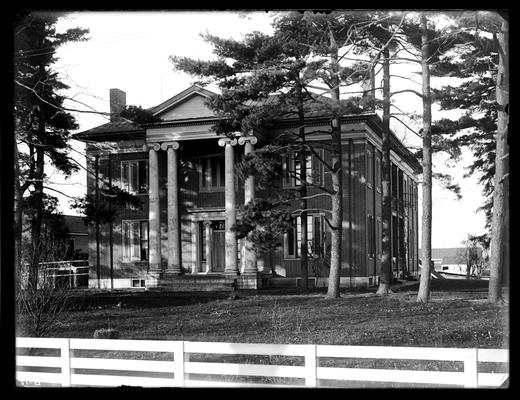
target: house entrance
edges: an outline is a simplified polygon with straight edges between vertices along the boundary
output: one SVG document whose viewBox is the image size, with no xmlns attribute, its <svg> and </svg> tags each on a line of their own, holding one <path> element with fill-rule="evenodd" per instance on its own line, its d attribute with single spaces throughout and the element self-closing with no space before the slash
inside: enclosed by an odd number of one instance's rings
<svg viewBox="0 0 520 400">
<path fill-rule="evenodd" d="M 200 222 L 201 235 L 200 250 L 203 271 L 212 272 L 224 272 L 225 268 L 225 220 L 213 220 L 211 221 L 206 221 Z M 210 258 L 209 263 L 208 262 L 208 257 Z M 207 251 L 209 245 L 209 252 Z"/>
<path fill-rule="evenodd" d="M 212 270 L 215 272 L 223 272 L 225 268 L 225 230 L 224 221 L 212 221 L 212 234 L 213 238 L 212 243 L 212 258 L 213 256 Z"/>
</svg>

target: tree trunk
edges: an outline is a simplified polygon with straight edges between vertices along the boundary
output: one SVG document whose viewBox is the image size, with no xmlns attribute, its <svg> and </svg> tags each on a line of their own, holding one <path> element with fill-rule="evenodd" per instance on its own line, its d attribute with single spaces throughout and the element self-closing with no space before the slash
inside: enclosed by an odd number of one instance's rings
<svg viewBox="0 0 520 400">
<path fill-rule="evenodd" d="M 300 208 L 305 211 L 300 214 L 301 220 L 301 255 L 300 253 L 301 261 L 301 288 L 304 292 L 308 290 L 308 239 L 307 202 L 306 198 L 307 194 L 306 175 L 307 175 L 306 164 L 306 158 L 307 152 L 305 146 L 305 129 L 304 124 L 305 120 L 303 108 L 300 106 L 298 112 L 300 126 L 299 133 L 301 140 L 300 163 L 300 171 L 301 175 L 300 184 Z"/>
<path fill-rule="evenodd" d="M 333 169 L 331 175 L 333 196 L 332 194 L 331 219 L 331 255 L 329 280 L 327 296 L 332 298 L 336 298 L 340 297 L 340 280 L 341 266 L 342 234 L 343 207 L 342 162 L 341 128 L 339 115 L 334 115 L 332 122 L 332 165 Z M 338 72 L 338 49 L 333 36 L 331 32 L 331 70 L 333 78 L 332 80 L 331 97 L 333 101 L 339 105 L 340 100 L 340 96 Z"/>
<path fill-rule="evenodd" d="M 423 159 L 422 163 L 423 171 L 423 204 L 422 227 L 422 265 L 419 290 L 418 292 L 417 301 L 425 303 L 429 301 L 430 293 L 431 255 L 432 223 L 432 152 L 431 123 L 432 119 L 431 110 L 430 77 L 429 67 L 428 63 L 429 53 L 427 31 L 427 22 L 424 13 L 421 17 L 421 52 L 423 108 Z"/>
<path fill-rule="evenodd" d="M 508 201 L 509 197 L 508 174 L 509 165 L 508 160 L 509 153 L 508 136 L 508 112 L 506 108 L 509 104 L 509 73 L 508 22 L 504 20 L 501 26 L 501 30 L 498 35 L 499 53 L 499 61 L 496 86 L 496 96 L 498 107 L 495 166 L 495 181 L 493 199 L 492 229 L 490 251 L 490 276 L 488 294 L 488 302 L 495 303 L 502 300 L 502 278 L 504 274 L 504 261 L 509 254 L 505 254 L 506 232 L 509 228 Z"/>
<path fill-rule="evenodd" d="M 391 244 L 390 236 L 391 216 L 391 208 L 390 175 L 391 170 L 390 151 L 390 63 L 389 59 L 390 55 L 388 48 L 384 48 L 383 53 L 383 121 L 382 144 L 382 160 L 381 164 L 382 172 L 381 176 L 382 180 L 382 229 L 381 268 L 379 284 L 377 292 L 378 295 L 389 295 L 392 279 Z"/>
<path fill-rule="evenodd" d="M 31 226 L 31 238 L 32 248 L 28 283 L 33 288 L 37 288 L 38 274 L 40 258 L 43 205 L 43 189 L 44 167 L 44 152 L 43 147 L 37 146 L 35 150 L 35 156 L 36 156 L 34 177 L 33 188 L 34 186 L 33 199 L 33 206 Z M 42 144 L 45 131 L 45 123 L 40 113 L 38 131 L 38 141 Z"/>
<path fill-rule="evenodd" d="M 14 176 L 14 247 L 15 245 L 14 254 L 14 263 L 16 274 L 21 273 L 23 269 L 22 266 L 22 241 L 23 219 L 23 212 L 22 203 L 23 199 L 21 186 L 20 183 L 20 173 L 19 156 L 17 144 L 16 142 L 14 145 L 14 169 L 15 167 Z"/>
<path fill-rule="evenodd" d="M 100 280 L 100 234 L 99 209 L 100 205 L 99 200 L 99 155 L 95 155 L 95 204 L 96 202 L 95 209 L 96 209 L 95 214 L 95 228 L 96 250 L 96 272 L 98 287 L 99 288 L 101 287 Z"/>
</svg>

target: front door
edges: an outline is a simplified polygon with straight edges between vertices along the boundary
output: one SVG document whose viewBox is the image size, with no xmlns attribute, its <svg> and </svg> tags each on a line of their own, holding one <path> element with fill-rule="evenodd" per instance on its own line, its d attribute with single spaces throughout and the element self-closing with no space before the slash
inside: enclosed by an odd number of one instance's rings
<svg viewBox="0 0 520 400">
<path fill-rule="evenodd" d="M 212 268 L 213 272 L 223 272 L 225 268 L 225 231 L 221 230 L 213 230 L 212 251 Z"/>
</svg>

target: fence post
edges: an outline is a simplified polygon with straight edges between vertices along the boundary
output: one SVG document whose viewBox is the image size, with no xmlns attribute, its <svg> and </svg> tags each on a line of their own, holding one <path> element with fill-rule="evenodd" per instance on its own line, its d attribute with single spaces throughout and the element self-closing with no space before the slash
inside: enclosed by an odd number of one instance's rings
<svg viewBox="0 0 520 400">
<path fill-rule="evenodd" d="M 175 386 L 180 387 L 185 387 L 185 381 L 184 372 L 185 368 L 184 347 L 184 341 L 176 341 L 176 348 L 174 352 L 174 376 Z"/>
<path fill-rule="evenodd" d="M 70 358 L 70 338 L 62 339 L 62 343 L 60 351 L 61 357 L 61 362 L 62 384 L 63 387 L 71 387 L 71 381 Z"/>
<path fill-rule="evenodd" d="M 464 385 L 466 387 L 474 388 L 478 387 L 478 364 L 477 351 L 476 347 L 475 349 L 467 349 L 467 353 L 466 357 L 464 361 L 464 376 L 465 374 Z"/>
<path fill-rule="evenodd" d="M 316 358 L 317 350 L 316 345 L 306 345 L 305 352 L 305 387 L 317 387 L 317 356 Z"/>
</svg>

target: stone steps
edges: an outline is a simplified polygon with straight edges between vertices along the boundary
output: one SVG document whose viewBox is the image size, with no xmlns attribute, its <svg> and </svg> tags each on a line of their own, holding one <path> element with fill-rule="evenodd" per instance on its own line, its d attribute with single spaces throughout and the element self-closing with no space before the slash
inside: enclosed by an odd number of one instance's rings
<svg viewBox="0 0 520 400">
<path fill-rule="evenodd" d="M 221 275 L 179 275 L 169 274 L 165 273 L 159 280 L 156 289 L 174 291 L 234 291 L 236 285 L 234 280 L 224 277 Z"/>
</svg>

